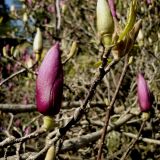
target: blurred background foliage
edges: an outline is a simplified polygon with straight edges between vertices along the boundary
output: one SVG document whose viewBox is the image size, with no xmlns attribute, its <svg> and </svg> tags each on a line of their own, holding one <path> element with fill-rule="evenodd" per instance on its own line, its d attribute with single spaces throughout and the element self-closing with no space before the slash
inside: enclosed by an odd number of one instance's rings
<svg viewBox="0 0 160 160">
<path fill-rule="evenodd" d="M 96 31 L 96 1 L 84 0 L 60 0 L 61 23 L 59 33 L 56 28 L 57 20 L 54 0 L 14 0 L 10 1 L 0 0 L 0 81 L 1 81 L 23 68 L 18 62 L 26 66 L 30 63 L 35 64 L 35 55 L 32 48 L 33 40 L 38 26 L 41 30 L 43 35 L 43 49 L 42 53 L 43 57 L 48 49 L 52 46 L 57 39 L 61 39 L 62 61 L 66 59 L 73 41 L 77 41 L 78 47 L 76 55 L 64 65 L 65 78 L 64 95 L 63 101 L 83 101 L 87 95 L 90 85 L 98 71 L 97 63 L 101 57 L 101 48 Z M 159 19 L 160 4 L 160 0 L 152 0 L 149 5 L 146 0 L 138 1 L 138 6 L 137 19 L 142 19 L 142 27 L 140 31 L 135 45 L 131 52 L 133 56 L 133 61 L 128 70 L 116 101 L 112 115 L 114 120 L 129 108 L 137 108 L 136 97 L 136 76 L 139 71 L 145 72 L 145 77 L 148 81 L 151 90 L 154 96 L 154 102 L 153 111 L 151 115 L 151 120 L 148 122 L 143 134 L 146 137 L 160 139 L 160 74 L 159 70 L 160 66 L 160 17 Z M 0 103 L 35 104 L 35 80 L 36 76 L 26 71 L 20 74 L 3 84 L 0 88 Z M 123 60 L 105 76 L 101 84 L 99 85 L 95 94 L 94 101 L 104 102 L 105 97 L 110 103 L 122 70 Z M 129 158 L 134 159 L 135 155 L 142 159 L 148 160 L 160 158 L 160 149 L 155 145 L 149 144 L 142 142 L 138 142 L 131 154 Z M 124 149 L 125 145 L 129 143 L 130 138 L 126 137 L 118 132 L 114 131 L 109 134 L 108 148 L 109 156 L 114 159 L 118 158 L 122 153 L 117 154 L 119 149 Z M 87 146 L 77 152 L 68 152 L 67 154 L 71 156 L 77 156 L 82 159 L 93 159 L 97 154 L 97 150 L 98 142 Z M 123 29 L 126 19 L 128 7 L 129 9 L 130 0 L 124 1 L 120 0 L 116 0 L 117 15 L 120 23 Z M 66 136 L 66 138 L 77 136 L 77 130 L 81 131 L 80 134 L 87 133 L 101 129 L 100 127 L 92 125 L 86 126 L 79 123 L 76 129 Z M 98 120 L 103 121 L 105 108 L 101 108 L 95 107 L 86 113 L 90 120 Z M 127 132 L 137 133 L 140 126 L 140 117 L 137 117 L 135 122 L 131 122 L 121 128 Z M 23 132 L 22 125 L 26 124 L 36 115 L 39 113 L 35 113 L 27 116 L 25 118 L 19 115 L 15 115 L 15 119 L 21 122 L 20 132 Z M 3 47 L 6 48 L 8 56 L 14 58 L 15 62 L 3 56 Z M 1 126 L 5 127 L 8 122 L 6 114 L 1 113 L 1 123 L 6 117 L 6 122 Z M 61 112 L 67 116 L 73 112 L 62 110 Z M 37 122 L 33 122 L 31 130 L 37 128 Z M 42 147 L 36 144 L 40 143 L 36 142 L 35 151 Z M 40 61 L 39 64 L 33 67 L 33 71 L 37 71 Z M 28 149 L 32 147 L 33 142 L 28 142 Z M 114 58 L 110 55 L 110 59 Z"/>
</svg>

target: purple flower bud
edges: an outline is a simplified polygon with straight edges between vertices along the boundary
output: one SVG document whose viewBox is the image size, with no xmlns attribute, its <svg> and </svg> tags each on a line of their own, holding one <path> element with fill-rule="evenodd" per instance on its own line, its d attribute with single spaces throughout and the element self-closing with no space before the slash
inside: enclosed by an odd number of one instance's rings
<svg viewBox="0 0 160 160">
<path fill-rule="evenodd" d="M 32 5 L 32 0 L 27 0 L 28 5 L 32 6 L 30 5 Z"/>
<path fill-rule="evenodd" d="M 36 82 L 36 100 L 37 110 L 44 115 L 48 116 L 52 116 L 58 113 L 60 109 L 61 105 L 62 96 L 63 90 L 63 70 L 61 60 L 60 50 L 59 47 L 59 43 L 56 43 L 48 52 L 43 60 L 38 72 L 38 76 Z"/>
<path fill-rule="evenodd" d="M 29 135 L 31 132 L 31 127 L 29 126 L 25 128 L 24 131 L 25 135 Z"/>
<path fill-rule="evenodd" d="M 138 96 L 138 100 L 140 108 L 141 111 L 144 112 L 145 112 L 151 109 L 152 105 L 151 95 L 146 81 L 145 81 L 144 77 L 142 73 L 139 73 L 137 77 L 137 86 Z"/>
<path fill-rule="evenodd" d="M 53 5 L 49 5 L 47 8 L 48 12 L 53 13 L 55 13 L 55 10 Z"/>
<path fill-rule="evenodd" d="M 114 2 L 114 0 L 108 0 L 109 6 L 113 17 L 117 18 L 116 10 Z"/>
<path fill-rule="evenodd" d="M 151 0 L 146 0 L 147 4 L 151 4 Z"/>
<path fill-rule="evenodd" d="M 21 120 L 19 119 L 18 118 L 15 122 L 15 126 L 18 127 L 22 126 L 21 125 Z"/>
<path fill-rule="evenodd" d="M 24 96 L 22 102 L 22 104 L 26 104 L 25 105 L 29 103 L 29 98 L 27 94 L 25 95 Z"/>
</svg>

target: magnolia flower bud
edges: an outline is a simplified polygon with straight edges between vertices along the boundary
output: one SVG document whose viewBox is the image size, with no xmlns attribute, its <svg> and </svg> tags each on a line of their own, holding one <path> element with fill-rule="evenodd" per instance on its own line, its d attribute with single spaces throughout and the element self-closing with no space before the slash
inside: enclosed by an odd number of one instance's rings
<svg viewBox="0 0 160 160">
<path fill-rule="evenodd" d="M 28 68 L 32 67 L 33 63 L 33 62 L 30 55 L 28 54 L 26 54 L 25 57 L 25 63 Z"/>
<path fill-rule="evenodd" d="M 62 63 L 64 64 L 70 60 L 68 59 L 71 59 L 74 55 L 75 54 L 76 54 L 78 48 L 76 40 L 75 42 L 74 40 L 70 49 L 69 54 L 68 53 L 66 60 Z"/>
<path fill-rule="evenodd" d="M 114 2 L 114 0 L 108 0 L 109 6 L 113 17 L 117 18 L 116 10 Z"/>
<path fill-rule="evenodd" d="M 98 0 L 97 3 L 97 27 L 98 33 L 102 41 L 103 45 L 107 47 L 107 46 L 111 44 L 112 40 L 112 35 L 114 31 L 114 23 L 113 18 L 111 14 L 110 9 L 106 0 Z"/>
<path fill-rule="evenodd" d="M 147 4 L 151 4 L 151 0 L 146 0 Z"/>
<path fill-rule="evenodd" d="M 26 12 L 23 14 L 23 22 L 25 22 L 25 24 L 28 20 L 28 16 Z"/>
<path fill-rule="evenodd" d="M 48 150 L 46 154 L 45 160 L 55 160 L 56 157 L 55 146 L 51 146 Z"/>
<path fill-rule="evenodd" d="M 60 1 L 60 3 L 61 9 L 63 14 L 66 12 L 67 8 L 67 0 L 64 0 Z"/>
<path fill-rule="evenodd" d="M 143 74 L 139 73 L 137 79 L 137 87 L 138 97 L 139 107 L 140 105 L 140 110 L 143 112 L 145 112 L 151 109 L 152 105 L 151 95 L 146 81 L 145 80 Z"/>
<path fill-rule="evenodd" d="M 10 7 L 10 11 L 13 12 L 15 12 L 16 11 L 15 7 L 16 6 L 12 4 Z"/>
<path fill-rule="evenodd" d="M 32 6 L 30 5 L 32 5 L 32 0 L 27 0 L 28 5 Z"/>
<path fill-rule="evenodd" d="M 23 8 L 24 10 L 27 8 L 26 4 L 23 4 L 22 6 L 22 10 Z"/>
<path fill-rule="evenodd" d="M 56 43 L 48 52 L 43 60 L 38 72 L 38 76 L 36 82 L 36 100 L 37 110 L 41 113 L 48 116 L 52 116 L 58 113 L 60 109 L 61 105 L 62 96 L 63 90 L 63 71 L 62 67 L 60 51 L 59 47 L 59 43 Z"/>
<path fill-rule="evenodd" d="M 36 53 L 38 53 L 42 50 L 43 46 L 42 34 L 40 28 L 37 28 L 37 30 L 33 43 L 33 51 Z"/>
<path fill-rule="evenodd" d="M 142 30 L 140 28 L 137 38 L 138 41 L 143 41 L 144 39 L 144 35 Z"/>
</svg>

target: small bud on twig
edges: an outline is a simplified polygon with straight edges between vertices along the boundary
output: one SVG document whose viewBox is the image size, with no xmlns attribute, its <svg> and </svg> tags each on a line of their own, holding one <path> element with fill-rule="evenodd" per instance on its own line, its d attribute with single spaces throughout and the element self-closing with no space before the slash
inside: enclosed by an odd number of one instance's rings
<svg viewBox="0 0 160 160">
<path fill-rule="evenodd" d="M 33 51 L 35 52 L 36 56 L 36 60 L 39 60 L 40 56 L 41 55 L 39 55 L 42 50 L 43 46 L 43 42 L 42 35 L 40 28 L 37 28 L 37 30 L 33 43 Z"/>
</svg>

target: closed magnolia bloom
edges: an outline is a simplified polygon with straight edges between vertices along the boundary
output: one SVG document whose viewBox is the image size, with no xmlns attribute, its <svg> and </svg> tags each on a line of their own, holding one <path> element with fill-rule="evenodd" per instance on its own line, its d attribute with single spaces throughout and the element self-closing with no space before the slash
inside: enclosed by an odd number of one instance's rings
<svg viewBox="0 0 160 160">
<path fill-rule="evenodd" d="M 143 74 L 139 73 L 137 79 L 137 84 L 138 100 L 140 108 L 141 111 L 144 112 L 145 112 L 151 109 L 152 105 L 151 95 L 146 81 L 144 78 Z"/>
<path fill-rule="evenodd" d="M 38 76 L 36 82 L 36 100 L 37 110 L 41 113 L 46 116 L 51 116 L 55 115 L 59 112 L 61 105 L 62 96 L 63 90 L 63 70 L 61 60 L 61 55 L 59 47 L 59 43 L 56 43 L 48 52 L 44 58 L 38 72 Z"/>
<path fill-rule="evenodd" d="M 33 0 L 27 0 L 28 5 L 30 5 L 31 6 L 33 2 L 31 1 Z"/>
<path fill-rule="evenodd" d="M 151 0 L 146 0 L 147 4 L 151 4 Z"/>
<path fill-rule="evenodd" d="M 117 18 L 116 10 L 114 2 L 114 0 L 108 0 L 109 6 L 113 17 Z"/>
<path fill-rule="evenodd" d="M 110 9 L 106 0 L 98 0 L 97 3 L 97 9 L 96 7 L 97 13 L 97 30 L 99 35 L 101 39 L 103 44 L 106 46 L 110 44 L 111 44 L 112 40 L 112 35 L 114 31 L 114 23 L 112 15 Z"/>
<path fill-rule="evenodd" d="M 38 53 L 42 50 L 43 46 L 42 34 L 40 28 L 37 28 L 37 30 L 33 43 L 33 51 L 36 53 Z"/>
</svg>

